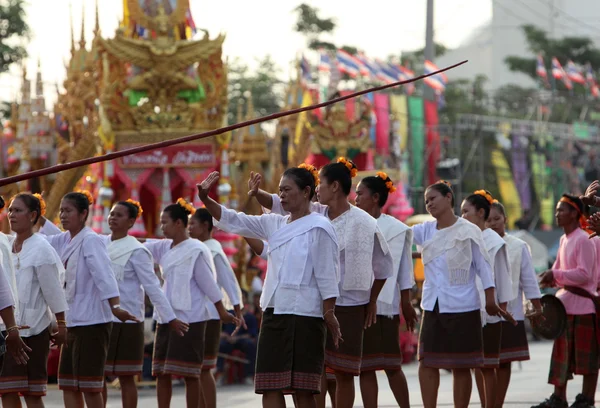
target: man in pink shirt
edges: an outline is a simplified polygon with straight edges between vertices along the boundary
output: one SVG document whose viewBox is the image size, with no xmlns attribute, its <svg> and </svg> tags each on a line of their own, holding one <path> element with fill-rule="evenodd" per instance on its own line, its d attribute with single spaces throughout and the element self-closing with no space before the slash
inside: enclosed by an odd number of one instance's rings
<svg viewBox="0 0 600 408">
<path fill-rule="evenodd" d="M 598 346 L 596 334 L 596 312 L 593 300 L 580 294 L 597 296 L 596 263 L 596 246 L 585 229 L 584 203 L 577 197 L 565 193 L 558 203 L 555 214 L 558 226 L 564 230 L 564 234 L 561 238 L 556 260 L 552 268 L 542 274 L 540 284 L 544 287 L 554 286 L 560 288 L 556 295 L 564 304 L 567 315 L 567 327 L 563 335 L 555 340 L 551 359 L 548 383 L 554 385 L 554 394 L 534 408 L 568 408 L 566 398 L 567 382 L 575 374 L 584 376 L 582 391 L 570 407 L 577 408 L 593 407 L 599 367 L 598 360 Z"/>
</svg>

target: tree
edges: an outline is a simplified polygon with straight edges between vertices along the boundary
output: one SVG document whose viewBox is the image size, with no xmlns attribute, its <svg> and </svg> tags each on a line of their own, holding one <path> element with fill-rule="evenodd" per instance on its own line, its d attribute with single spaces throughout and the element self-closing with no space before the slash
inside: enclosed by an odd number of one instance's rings
<svg viewBox="0 0 600 408">
<path fill-rule="evenodd" d="M 324 33 L 333 33 L 336 27 L 336 21 L 332 18 L 321 18 L 319 15 L 319 9 L 303 3 L 293 10 L 297 13 L 297 19 L 295 27 L 295 31 L 305 36 L 307 40 L 307 44 L 310 49 L 316 50 L 322 48 L 332 50 L 336 49 L 335 45 L 332 43 L 320 40 L 320 36 Z"/>
<path fill-rule="evenodd" d="M 240 99 L 248 96 L 248 91 L 251 95 L 256 115 L 263 116 L 278 112 L 283 106 L 282 96 L 277 88 L 282 86 L 282 81 L 277 77 L 280 71 L 269 54 L 263 58 L 258 60 L 259 65 L 255 72 L 251 72 L 246 64 L 237 58 L 228 65 L 228 96 L 229 100 L 228 113 L 228 123 L 235 123 L 237 120 L 237 112 Z"/>
<path fill-rule="evenodd" d="M 25 20 L 24 0 L 5 0 L 0 3 L 0 73 L 6 72 L 9 68 L 11 64 L 20 62 L 26 55 L 26 51 L 24 47 L 18 43 L 21 38 L 29 39 L 29 28 Z"/>
<path fill-rule="evenodd" d="M 444 95 L 446 103 L 444 107 L 440 112 L 440 116 L 443 122 L 452 124 L 456 122 L 459 114 L 488 114 L 488 94 L 485 90 L 484 86 L 487 79 L 484 75 L 477 75 L 474 80 L 462 79 L 451 81 L 447 86 Z"/>
</svg>

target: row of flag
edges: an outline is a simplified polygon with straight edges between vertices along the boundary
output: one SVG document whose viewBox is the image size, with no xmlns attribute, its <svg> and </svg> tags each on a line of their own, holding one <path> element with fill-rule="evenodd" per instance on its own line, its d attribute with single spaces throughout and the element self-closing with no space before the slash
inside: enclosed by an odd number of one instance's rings
<svg viewBox="0 0 600 408">
<path fill-rule="evenodd" d="M 361 79 L 376 83 L 388 84 L 413 78 L 416 72 L 400 64 L 370 58 L 361 52 L 355 55 L 341 49 L 334 52 L 328 52 L 324 50 L 319 50 L 319 61 L 315 71 L 321 74 L 330 74 L 335 71 L 345 74 L 354 79 Z M 443 93 L 449 80 L 444 72 L 424 79 L 424 82 L 439 94 Z M 307 86 L 314 86 L 313 79 L 314 70 L 307 58 L 303 55 L 300 61 L 300 68 L 302 81 Z M 432 61 L 424 61 L 424 73 L 431 73 L 439 69 Z M 405 85 L 406 93 L 410 95 L 414 92 L 415 88 L 413 83 Z"/>
<path fill-rule="evenodd" d="M 551 73 L 554 80 L 561 81 L 568 90 L 573 90 L 573 83 L 579 84 L 585 86 L 593 97 L 598 98 L 600 93 L 594 72 L 590 62 L 584 67 L 577 66 L 573 61 L 569 60 L 564 68 L 556 57 L 553 57 L 551 61 Z M 549 85 L 549 78 L 544 61 L 543 57 L 540 53 L 537 58 L 536 71 L 537 74 L 547 87 Z"/>
</svg>

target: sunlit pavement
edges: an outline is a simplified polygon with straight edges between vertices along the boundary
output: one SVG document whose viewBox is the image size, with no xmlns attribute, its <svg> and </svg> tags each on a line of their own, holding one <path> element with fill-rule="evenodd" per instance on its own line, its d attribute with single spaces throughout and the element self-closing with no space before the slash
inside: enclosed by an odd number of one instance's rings
<svg viewBox="0 0 600 408">
<path fill-rule="evenodd" d="M 513 365 L 513 375 L 505 407 L 528 407 L 538 403 L 549 396 L 553 388 L 546 383 L 552 344 L 548 342 L 530 343 L 531 360 L 523 363 L 520 368 L 518 364 Z M 222 386 L 218 390 L 218 406 L 230 408 L 248 408 L 261 406 L 261 399 L 259 395 L 254 394 L 252 386 L 245 385 Z M 417 374 L 417 365 L 413 363 L 404 367 L 411 395 L 411 407 L 422 407 L 420 392 Z M 439 406 L 452 406 L 452 377 L 450 373 L 442 372 L 440 381 Z M 384 373 L 379 373 L 379 407 L 385 408 L 397 406 Z M 140 402 L 139 406 L 145 408 L 153 408 L 157 406 L 154 388 L 139 389 Z M 61 393 L 53 387 L 49 392 L 45 400 L 47 408 L 63 407 Z M 185 407 L 184 387 L 178 385 L 173 392 L 172 407 Z M 570 404 L 581 390 L 582 378 L 579 376 L 569 384 L 568 396 Z M 109 394 L 108 408 L 116 408 L 121 406 L 120 397 L 118 390 L 110 389 Z M 480 407 L 476 389 L 474 385 L 471 401 L 471 407 Z M 363 407 L 357 382 L 356 380 L 357 394 L 356 407 Z M 288 399 L 288 406 L 293 407 L 292 399 Z"/>
</svg>

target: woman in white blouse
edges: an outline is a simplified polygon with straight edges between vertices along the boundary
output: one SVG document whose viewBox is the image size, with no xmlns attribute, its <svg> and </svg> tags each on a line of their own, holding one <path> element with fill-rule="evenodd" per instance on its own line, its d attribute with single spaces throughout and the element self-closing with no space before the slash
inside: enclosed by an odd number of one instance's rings
<svg viewBox="0 0 600 408">
<path fill-rule="evenodd" d="M 199 241 L 189 238 L 187 229 L 189 218 L 194 212 L 194 207 L 181 198 L 177 202 L 166 207 L 162 212 L 160 220 L 162 232 L 167 239 L 146 240 L 145 245 L 153 255 L 155 261 L 161 266 L 164 283 L 163 289 L 176 317 L 190 326 L 183 336 L 173 331 L 167 321 L 160 314 L 155 312 L 155 318 L 158 323 L 155 336 L 152 372 L 157 378 L 157 392 L 158 404 L 161 408 L 170 406 L 172 391 L 172 376 L 183 377 L 186 385 L 186 397 L 188 408 L 197 407 L 202 395 L 200 379 L 204 353 L 204 334 L 209 317 L 208 308 L 209 304 L 213 304 L 223 322 L 240 324 L 240 320 L 227 312 L 222 302 L 222 294 L 216 282 L 213 259 L 208 247 Z"/>
<path fill-rule="evenodd" d="M 534 309 L 526 316 L 532 319 L 538 319 L 542 314 L 541 294 L 529 246 L 526 242 L 506 233 L 507 216 L 504 207 L 499 201 L 494 201 L 491 207 L 490 215 L 485 225 L 493 230 L 505 240 L 508 252 L 512 281 L 512 287 L 514 299 L 509 302 L 507 311 L 511 313 L 517 322 L 516 326 L 505 321 L 502 322 L 502 331 L 499 367 L 496 371 L 497 386 L 496 401 L 496 407 L 503 406 L 506 394 L 509 386 L 511 375 L 511 362 L 530 360 L 527 336 L 524 321 L 523 298 L 530 300 Z"/>
<path fill-rule="evenodd" d="M 128 233 L 142 213 L 142 208 L 138 202 L 131 200 L 117 202 L 111 210 L 107 221 L 112 235 L 101 236 L 105 241 L 119 287 L 120 299 L 124 308 L 132 312 L 140 322 L 122 322 L 114 317 L 105 371 L 107 376 L 118 376 L 122 397 L 122 407 L 127 408 L 135 408 L 138 402 L 137 387 L 135 383 L 135 375 L 141 375 L 144 356 L 144 334 L 145 294 L 149 298 L 162 321 L 168 322 L 170 329 L 181 337 L 188 331 L 188 325 L 177 318 L 161 287 L 160 282 L 154 270 L 154 261 L 149 250 Z M 106 396 L 106 382 L 103 394 Z"/>
<path fill-rule="evenodd" d="M 88 191 L 67 193 L 60 202 L 60 220 L 65 232 L 58 233 L 44 217 L 40 218 L 41 232 L 58 253 L 65 268 L 65 290 L 68 307 L 67 319 L 68 335 L 67 342 L 61 349 L 58 377 L 59 389 L 63 390 L 64 401 L 66 408 L 80 408 L 84 402 L 88 408 L 104 408 L 104 400 L 102 395 L 104 379 L 104 374 L 113 316 L 123 321 L 138 319 L 120 306 L 118 286 L 112 270 L 110 257 L 102 238 L 85 225 L 94 199 Z"/>
<path fill-rule="evenodd" d="M 496 291 L 497 301 L 501 309 L 507 311 L 508 302 L 514 300 L 506 243 L 495 231 L 486 227 L 486 222 L 489 216 L 493 199 L 492 194 L 485 190 L 479 190 L 466 197 L 461 206 L 462 217 L 473 223 L 481 230 L 484 243 L 492 269 Z M 481 369 L 475 371 L 477 387 L 482 405 L 488 408 L 494 408 L 496 400 L 496 379 L 495 370 L 499 367 L 500 345 L 502 334 L 502 318 L 495 316 L 489 316 L 482 310 L 484 362 Z M 485 294 L 482 287 L 480 278 L 477 280 L 482 304 L 485 299 Z"/>
<path fill-rule="evenodd" d="M 376 371 L 384 370 L 397 402 L 401 408 L 410 408 L 408 385 L 402 369 L 402 355 L 399 338 L 400 326 L 400 312 L 402 311 L 409 332 L 413 331 L 417 318 L 415 310 L 411 303 L 410 291 L 414 285 L 413 263 L 411 258 L 412 252 L 412 230 L 399 220 L 382 212 L 390 194 L 396 191 L 392 181 L 386 173 L 377 171 L 376 176 L 364 177 L 356 187 L 356 206 L 377 219 L 377 224 L 387 242 L 394 261 L 394 275 L 386 281 L 377 300 L 377 320 L 373 325 L 365 330 L 360 378 L 361 394 L 365 408 L 377 408 L 378 388 Z"/>
<path fill-rule="evenodd" d="M 458 408 L 468 408 L 472 386 L 471 369 L 480 367 L 483 363 L 483 347 L 480 310 L 481 302 L 476 282 L 476 275 L 481 278 L 485 292 L 486 310 L 489 315 L 508 315 L 497 306 L 492 272 L 483 241 L 481 230 L 471 223 L 454 214 L 454 194 L 448 182 L 440 181 L 429 186 L 424 193 L 426 209 L 436 219 L 412 227 L 414 243 L 422 248 L 422 259 L 424 264 L 425 280 L 423 284 L 421 306 L 424 311 L 420 331 L 418 356 L 419 362 L 419 378 L 424 408 L 436 408 L 439 383 L 439 369 L 452 370 L 454 381 L 454 406 Z"/>
<path fill-rule="evenodd" d="M 11 228 L 16 235 L 12 240 L 12 261 L 15 268 L 19 304 L 17 318 L 19 325 L 29 327 L 20 333 L 25 342 L 32 350 L 27 366 L 20 365 L 10 355 L 5 359 L 0 381 L 0 391 L 3 407 L 21 407 L 20 395 L 23 395 L 28 406 L 37 407 L 42 403 L 42 397 L 46 395 L 47 381 L 47 364 L 50 340 L 59 346 L 66 342 L 67 334 L 65 315 L 67 305 L 62 285 L 64 278 L 64 268 L 58 254 L 42 236 L 34 233 L 33 228 L 45 211 L 45 204 L 41 197 L 26 193 L 20 193 L 13 198 L 8 209 L 8 216 Z M 52 312 L 55 316 L 58 327 L 56 333 L 51 333 Z"/>
<path fill-rule="evenodd" d="M 228 310 L 232 310 L 245 327 L 242 310 L 243 306 L 242 299 L 242 293 L 237 278 L 219 241 L 213 238 L 213 218 L 205 208 L 198 208 L 190 218 L 188 226 L 188 231 L 191 238 L 200 240 L 209 248 L 214 262 L 217 283 L 223 293 L 223 299 L 224 307 Z M 201 376 L 202 396 L 204 403 L 203 408 L 216 408 L 217 393 L 215 379 L 212 372 L 216 365 L 221 337 L 222 327 L 218 311 L 213 304 L 208 304 L 210 319 L 207 323 L 204 341 L 204 358 Z"/>
<path fill-rule="evenodd" d="M 334 343 L 338 346 L 341 335 L 335 314 L 335 302 L 338 295 L 339 269 L 338 246 L 335 231 L 328 219 L 310 211 L 310 201 L 315 193 L 316 180 L 309 170 L 300 167 L 286 169 L 279 184 L 281 203 L 291 215 L 266 214 L 259 216 L 251 216 L 226 209 L 207 195 L 218 180 L 220 174 L 213 172 L 198 187 L 199 196 L 212 216 L 218 221 L 217 227 L 225 231 L 268 241 L 268 269 L 260 303 L 263 310 L 263 318 L 259 337 L 255 381 L 255 392 L 263 395 L 263 407 L 285 407 L 284 393 L 294 393 L 298 408 L 315 406 L 314 395 L 326 390 L 321 390 L 321 377 L 324 361 L 324 346 L 328 327 L 332 334 Z"/>
</svg>

